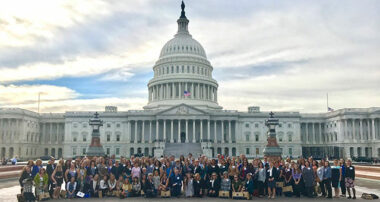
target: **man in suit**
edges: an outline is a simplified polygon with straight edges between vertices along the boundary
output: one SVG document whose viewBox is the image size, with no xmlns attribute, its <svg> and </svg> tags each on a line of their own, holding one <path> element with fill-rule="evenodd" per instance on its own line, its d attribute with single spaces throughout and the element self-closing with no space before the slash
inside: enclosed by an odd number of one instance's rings
<svg viewBox="0 0 380 202">
<path fill-rule="evenodd" d="M 46 171 L 48 175 L 48 185 L 50 197 L 52 198 L 52 197 L 54 190 L 55 186 L 54 188 L 52 180 L 51 178 L 52 174 L 54 171 L 56 167 L 56 165 L 54 157 L 51 157 L 50 162 L 49 160 L 48 164 L 46 168 Z"/>
<path fill-rule="evenodd" d="M 220 185 L 220 181 L 218 177 L 216 172 L 214 172 L 213 174 L 212 172 L 211 178 L 208 183 L 207 190 L 208 188 L 208 196 L 213 197 L 217 197 L 219 193 Z"/>
<path fill-rule="evenodd" d="M 171 192 L 172 196 L 176 197 L 180 197 L 181 193 L 182 183 L 182 176 L 178 173 L 180 173 L 179 169 L 175 168 L 174 169 L 174 175 L 170 177 L 170 182 L 172 189 L 171 188 L 172 194 Z"/>
</svg>

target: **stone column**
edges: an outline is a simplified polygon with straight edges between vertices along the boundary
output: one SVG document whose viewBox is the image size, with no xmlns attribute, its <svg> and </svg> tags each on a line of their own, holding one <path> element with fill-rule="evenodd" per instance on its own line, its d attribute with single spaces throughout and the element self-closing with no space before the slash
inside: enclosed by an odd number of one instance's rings
<svg viewBox="0 0 380 202">
<path fill-rule="evenodd" d="M 224 120 L 222 120 L 221 123 L 221 142 L 224 143 L 225 143 L 224 134 Z"/>
<path fill-rule="evenodd" d="M 352 123 L 353 133 L 352 132 L 353 136 L 352 139 L 355 140 L 356 140 L 356 133 L 355 129 L 356 131 L 355 124 L 355 119 L 352 119 Z"/>
<path fill-rule="evenodd" d="M 370 130 L 371 132 L 370 125 L 370 119 L 367 119 L 366 123 L 367 121 L 367 136 L 366 140 L 370 140 Z"/>
<path fill-rule="evenodd" d="M 134 122 L 135 127 L 134 138 L 134 143 L 137 143 L 137 137 L 138 139 L 137 134 L 137 128 L 138 122 L 136 119 Z"/>
<path fill-rule="evenodd" d="M 203 121 L 201 118 L 200 123 L 200 137 L 203 141 L 204 138 L 203 135 Z"/>
<path fill-rule="evenodd" d="M 200 85 L 201 84 L 197 83 L 198 92 L 197 93 L 197 99 L 200 99 Z"/>
<path fill-rule="evenodd" d="M 163 128 L 163 137 L 165 143 L 166 141 L 166 120 L 163 120 L 163 125 L 164 123 Z"/>
<path fill-rule="evenodd" d="M 360 131 L 359 136 L 359 140 L 362 140 L 363 138 L 363 126 L 362 119 L 360 119 L 359 122 Z"/>
<path fill-rule="evenodd" d="M 181 121 L 179 118 L 178 123 L 178 135 L 177 139 L 178 137 L 177 142 L 181 142 L 181 135 L 180 137 L 181 131 Z"/>
<path fill-rule="evenodd" d="M 174 138 L 173 127 L 173 120 L 171 120 L 171 137 L 170 142 L 173 143 L 174 142 Z"/>
<path fill-rule="evenodd" d="M 375 118 L 372 118 L 372 139 L 375 140 L 377 139 L 376 135 L 375 124 Z"/>
<path fill-rule="evenodd" d="M 186 138 L 185 142 L 188 143 L 189 142 L 189 138 L 188 131 L 189 133 L 188 128 L 188 121 L 186 118 Z"/>
<path fill-rule="evenodd" d="M 181 86 L 182 86 L 180 82 L 178 84 L 179 88 L 178 86 L 179 97 L 177 98 L 181 99 L 182 95 L 181 97 Z"/>
<path fill-rule="evenodd" d="M 349 137 L 348 132 L 349 132 L 348 129 L 348 121 L 349 120 L 345 119 L 345 125 L 344 134 L 345 138 L 349 138 L 348 135 Z"/>
<path fill-rule="evenodd" d="M 175 83 L 172 83 L 172 99 L 176 98 L 175 97 L 176 91 L 175 87 Z"/>
<path fill-rule="evenodd" d="M 308 142 L 309 142 L 308 128 L 308 123 L 305 123 L 305 125 L 306 135 L 305 133 L 306 137 L 305 141 Z"/>
<path fill-rule="evenodd" d="M 312 140 L 315 145 L 316 142 L 316 138 L 315 129 L 315 125 L 314 127 L 315 123 L 312 123 L 312 131 L 313 129 L 312 133 L 313 137 Z"/>
<path fill-rule="evenodd" d="M 210 137 L 210 121 L 208 118 L 207 123 L 208 121 L 208 125 L 207 128 L 208 126 L 207 136 L 208 142 L 211 138 Z"/>
<path fill-rule="evenodd" d="M 164 99 L 163 98 L 163 85 L 161 84 L 159 85 L 160 91 L 160 100 Z"/>
<path fill-rule="evenodd" d="M 141 142 L 144 143 L 145 143 L 145 129 L 144 131 L 145 127 L 145 120 L 143 120 L 142 123 L 142 130 L 141 135 L 142 133 L 141 137 L 142 135 Z"/>
<path fill-rule="evenodd" d="M 156 142 L 160 141 L 159 140 L 159 120 L 156 120 Z"/>
<path fill-rule="evenodd" d="M 149 143 L 152 143 L 152 122 L 150 119 L 149 124 Z"/>
<path fill-rule="evenodd" d="M 52 138 L 53 134 L 52 136 L 53 130 L 52 125 L 54 124 L 50 123 L 49 135 L 50 139 L 49 140 L 51 145 L 52 143 Z M 78 136 L 78 138 L 79 138 L 79 137 Z"/>
<path fill-rule="evenodd" d="M 231 143 L 232 143 L 232 139 L 231 128 L 231 121 L 229 121 L 228 124 L 229 131 L 228 132 L 228 138 L 229 138 L 228 142 Z"/>
<path fill-rule="evenodd" d="M 217 120 L 214 120 L 214 139 L 217 143 Z"/>
<path fill-rule="evenodd" d="M 322 123 L 317 124 L 319 125 L 319 134 L 318 143 L 321 143 L 322 141 L 322 128 L 321 127 Z"/>
<path fill-rule="evenodd" d="M 193 137 L 192 142 L 195 143 L 196 143 L 196 139 L 195 130 L 195 120 L 196 119 L 192 120 L 193 124 Z"/>
<path fill-rule="evenodd" d="M 195 95 L 194 92 L 194 83 L 191 83 L 191 96 L 190 96 L 193 100 Z M 194 137 L 194 139 L 195 139 L 195 138 Z"/>
</svg>

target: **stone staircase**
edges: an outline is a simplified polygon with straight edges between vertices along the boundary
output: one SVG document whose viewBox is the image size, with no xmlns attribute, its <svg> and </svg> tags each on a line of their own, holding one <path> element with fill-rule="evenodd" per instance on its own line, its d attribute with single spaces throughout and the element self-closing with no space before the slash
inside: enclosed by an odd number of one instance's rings
<svg viewBox="0 0 380 202">
<path fill-rule="evenodd" d="M 165 156 L 169 156 L 173 155 L 177 158 L 178 158 L 182 155 L 186 156 L 185 157 L 190 153 L 192 153 L 193 157 L 197 157 L 203 153 L 202 151 L 201 144 L 202 143 L 166 143 L 165 145 L 164 154 Z"/>
</svg>

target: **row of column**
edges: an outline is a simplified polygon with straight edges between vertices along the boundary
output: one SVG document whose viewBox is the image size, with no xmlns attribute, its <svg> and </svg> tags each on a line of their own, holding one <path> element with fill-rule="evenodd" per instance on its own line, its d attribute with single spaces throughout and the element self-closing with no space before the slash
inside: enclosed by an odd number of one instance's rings
<svg viewBox="0 0 380 202">
<path fill-rule="evenodd" d="M 379 129 L 379 126 L 375 118 L 370 118 L 368 119 L 345 119 L 344 122 L 344 130 L 343 130 L 345 139 L 346 138 L 350 138 L 358 140 L 377 140 L 378 138 L 378 134 L 377 130 Z M 363 123 L 366 123 L 367 127 L 367 129 L 364 128 Z M 364 137 L 365 133 L 367 136 L 366 138 Z M 356 128 L 358 124 L 359 128 Z M 363 131 L 366 130 L 366 133 Z M 351 122 L 351 124 L 348 123 Z M 352 136 L 349 135 L 352 134 Z"/>
<path fill-rule="evenodd" d="M 214 120 L 192 120 L 194 119 L 186 120 L 177 120 L 160 120 L 150 121 L 137 120 L 133 121 L 133 132 L 132 129 L 132 123 L 128 121 L 130 133 L 134 143 L 138 143 L 138 135 L 141 135 L 141 142 L 144 143 L 146 142 L 151 143 L 153 142 L 153 136 L 155 136 L 154 141 L 160 140 L 161 133 L 164 141 L 167 142 L 167 134 L 170 130 L 169 137 L 170 135 L 170 142 L 174 143 L 174 137 L 177 136 L 177 142 L 181 142 L 181 134 L 184 132 L 185 138 L 184 142 L 190 142 L 190 131 L 189 129 L 192 124 L 192 138 L 191 142 L 195 143 L 201 140 L 211 140 L 211 125 L 213 125 L 214 134 L 215 142 L 219 136 L 222 144 L 223 143 L 233 143 L 232 128 L 233 123 L 229 119 L 228 121 Z M 149 139 L 145 140 L 145 127 L 146 121 L 149 126 Z M 218 136 L 217 131 L 219 125 L 221 131 Z M 237 124 L 234 122 L 235 129 L 234 130 L 236 135 L 236 128 Z M 153 123 L 156 128 L 153 133 Z M 175 125 L 177 129 L 175 134 L 174 130 Z M 197 134 L 199 134 L 199 138 L 197 138 Z M 182 126 L 182 121 L 185 123 Z M 225 133 L 227 136 L 223 137 Z M 167 124 L 169 126 L 167 129 Z M 162 133 L 159 132 L 162 130 Z"/>
<path fill-rule="evenodd" d="M 379 139 L 378 135 L 379 125 L 377 119 L 373 118 L 367 119 L 346 119 L 342 120 L 342 130 L 340 130 L 343 134 L 344 140 L 375 140 Z M 304 123 L 305 127 L 305 135 L 303 141 L 310 143 L 322 143 L 335 138 L 336 137 L 330 137 L 326 136 L 330 133 L 322 133 L 323 130 L 328 129 L 323 127 L 324 123 L 317 123 L 311 122 L 313 123 Z M 367 129 L 365 129 L 364 122 L 367 126 Z M 365 139 L 364 135 L 367 135 Z M 310 130 L 309 126 L 311 128 L 311 132 Z M 352 134 L 352 136 L 349 135 Z"/>
<path fill-rule="evenodd" d="M 61 141 L 64 141 L 64 124 L 62 123 L 41 123 L 40 128 L 41 126 L 41 137 L 43 142 L 52 144 L 52 143 L 56 144 Z M 55 138 L 53 141 L 53 137 L 55 136 Z M 55 125 L 55 128 L 52 126 Z"/>
<path fill-rule="evenodd" d="M 176 74 L 180 73 L 197 74 L 207 76 L 211 76 L 211 71 L 209 68 L 205 68 L 192 66 L 175 66 L 177 67 L 172 66 L 170 67 L 156 67 L 154 71 L 155 75 L 154 75 L 155 77 L 160 76 L 167 74 Z"/>
<path fill-rule="evenodd" d="M 4 118 L 0 119 L 0 135 L 1 133 L 3 140 L 2 138 L 3 143 L 7 143 L 5 142 L 11 143 L 15 140 L 16 141 L 20 139 L 20 134 L 22 134 L 22 127 L 19 127 L 19 125 L 23 123 L 23 120 L 22 119 L 10 118 Z"/>
<path fill-rule="evenodd" d="M 326 138 L 324 136 L 323 138 L 322 127 L 323 123 L 317 123 L 311 122 L 313 123 L 304 123 L 305 125 L 305 135 L 303 140 L 304 142 L 313 143 L 320 143 L 324 142 Z M 309 134 L 309 125 L 311 125 L 311 134 Z M 318 129 L 318 131 L 315 130 Z"/>
<path fill-rule="evenodd" d="M 157 84 L 149 88 L 149 101 L 153 101 L 171 99 L 196 99 L 209 100 L 217 102 L 217 89 L 215 86 L 207 84 L 188 82 L 175 82 L 173 83 Z M 189 96 L 184 96 L 184 91 L 190 92 Z"/>
</svg>

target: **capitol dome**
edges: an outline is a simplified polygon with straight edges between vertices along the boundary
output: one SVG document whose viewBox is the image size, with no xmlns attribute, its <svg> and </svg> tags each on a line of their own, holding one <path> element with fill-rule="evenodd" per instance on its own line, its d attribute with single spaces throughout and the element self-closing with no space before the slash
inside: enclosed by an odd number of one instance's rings
<svg viewBox="0 0 380 202">
<path fill-rule="evenodd" d="M 217 94 L 218 84 L 216 80 L 212 78 L 212 74 L 213 68 L 207 59 L 205 51 L 201 44 L 197 40 L 193 39 L 188 29 L 189 20 L 187 18 L 184 10 L 185 6 L 183 1 L 181 5 L 182 10 L 180 18 L 177 20 L 178 26 L 178 30 L 173 39 L 169 40 L 162 48 L 159 58 L 153 68 L 154 76 L 148 83 L 149 98 L 148 103 L 143 109 L 164 109 L 176 105 L 185 104 L 205 109 L 221 109 L 217 102 Z"/>
</svg>

